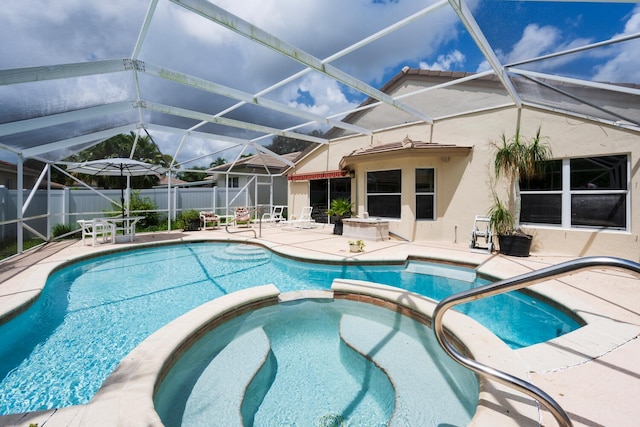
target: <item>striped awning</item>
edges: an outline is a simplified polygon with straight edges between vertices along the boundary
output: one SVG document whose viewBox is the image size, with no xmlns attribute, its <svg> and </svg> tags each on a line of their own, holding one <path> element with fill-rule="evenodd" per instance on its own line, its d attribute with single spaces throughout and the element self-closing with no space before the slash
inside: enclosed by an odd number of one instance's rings
<svg viewBox="0 0 640 427">
<path fill-rule="evenodd" d="M 337 178 L 344 177 L 348 176 L 348 171 L 338 170 L 334 170 L 330 171 L 316 172 L 297 174 L 288 175 L 288 181 L 301 181 L 322 179 Z"/>
</svg>

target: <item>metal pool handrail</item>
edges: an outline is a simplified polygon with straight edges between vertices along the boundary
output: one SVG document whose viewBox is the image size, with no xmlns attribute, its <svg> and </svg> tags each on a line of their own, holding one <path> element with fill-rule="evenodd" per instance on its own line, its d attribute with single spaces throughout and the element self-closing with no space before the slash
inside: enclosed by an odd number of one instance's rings
<svg viewBox="0 0 640 427">
<path fill-rule="evenodd" d="M 228 227 L 229 223 L 232 222 L 236 223 L 236 218 L 234 217 L 235 218 L 231 221 L 226 220 L 225 224 L 225 231 L 230 234 L 244 233 L 247 232 L 253 232 L 255 240 L 258 236 L 256 232 L 253 228 L 248 228 L 245 230 L 240 230 L 230 231 Z M 258 212 L 258 208 L 252 208 L 251 210 L 247 210 L 248 214 L 252 211 Z M 260 238 L 261 236 L 261 222 L 260 224 Z"/>
<path fill-rule="evenodd" d="M 567 414 L 552 397 L 542 390 L 530 383 L 507 373 L 483 364 L 462 355 L 446 338 L 442 320 L 446 311 L 454 306 L 519 289 L 582 270 L 598 267 L 614 268 L 634 271 L 640 278 L 640 264 L 624 259 L 612 257 L 585 257 L 527 273 L 452 295 L 442 300 L 436 307 L 433 314 L 433 329 L 440 346 L 457 362 L 480 375 L 489 378 L 523 393 L 540 402 L 555 418 L 561 427 L 571 427 L 572 423 Z"/>
</svg>

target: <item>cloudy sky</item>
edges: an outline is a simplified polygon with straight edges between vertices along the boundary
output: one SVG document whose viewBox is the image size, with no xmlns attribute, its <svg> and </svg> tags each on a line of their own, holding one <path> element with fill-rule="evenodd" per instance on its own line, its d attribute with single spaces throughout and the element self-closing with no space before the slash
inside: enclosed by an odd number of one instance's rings
<svg viewBox="0 0 640 427">
<path fill-rule="evenodd" d="M 150 0 L 4 0 L 0 21 L 0 69 L 82 62 L 132 57 Z M 254 94 L 303 69 L 301 65 L 166 0 L 159 0 L 154 16 L 139 54 L 141 60 Z M 616 37 L 640 32 L 640 6 L 630 3 L 527 2 L 492 0 L 470 0 L 468 4 L 497 56 L 505 64 Z M 213 0 L 215 4 L 317 58 L 323 59 L 427 7 L 431 2 L 422 0 Z M 488 69 L 488 64 L 448 5 L 371 44 L 336 59 L 333 65 L 376 88 L 380 87 L 404 67 L 475 72 Z M 0 88 L 0 123 L 120 100 L 136 99 L 135 86 L 131 80 L 118 75 L 79 78 L 62 82 L 33 83 Z M 600 81 L 640 83 L 639 41 L 635 40 L 524 66 L 529 69 Z M 358 105 L 366 96 L 318 73 L 307 73 L 286 86 L 266 94 L 266 98 L 323 116 L 344 112 Z M 201 94 L 189 88 L 148 76 L 140 76 L 142 99 L 215 114 L 236 103 L 228 98 Z M 265 114 L 261 108 L 244 106 L 226 116 L 246 120 L 260 115 L 259 123 L 273 127 L 292 126 L 300 121 L 278 114 Z M 216 149 L 212 143 L 191 139 L 177 156 L 181 161 L 207 155 Z M 152 134 L 164 151 L 172 155 L 180 142 L 180 136 L 160 132 Z M 217 153 L 190 164 L 203 166 L 220 155 L 230 161 L 234 154 Z M 153 116 L 164 125 L 185 126 L 170 118 Z M 232 135 L 243 138 L 256 136 L 236 129 Z M 78 128 L 90 128 L 92 124 L 79 124 Z M 56 128 L 46 133 L 53 139 Z M 207 131 L 218 131 L 210 125 Z"/>
</svg>

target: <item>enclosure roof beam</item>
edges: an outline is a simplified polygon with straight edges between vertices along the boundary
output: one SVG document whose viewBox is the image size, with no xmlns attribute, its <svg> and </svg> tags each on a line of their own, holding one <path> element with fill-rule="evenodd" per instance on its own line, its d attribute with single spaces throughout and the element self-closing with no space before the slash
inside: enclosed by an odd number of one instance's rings
<svg viewBox="0 0 640 427">
<path fill-rule="evenodd" d="M 170 0 L 196 13 L 251 40 L 269 48 L 287 57 L 330 77 L 367 95 L 372 98 L 382 101 L 416 117 L 427 123 L 432 123 L 431 118 L 423 113 L 405 104 L 395 101 L 392 97 L 357 79 L 330 64 L 325 64 L 321 60 L 302 50 L 295 47 L 265 31 L 213 4 L 202 0 Z"/>
<path fill-rule="evenodd" d="M 39 145 L 22 151 L 24 158 L 29 158 L 41 155 L 49 152 L 71 148 L 71 147 L 89 142 L 106 139 L 118 134 L 125 133 L 136 130 L 136 124 L 130 124 L 128 125 L 122 126 L 84 135 L 79 136 L 46 144 Z"/>
<path fill-rule="evenodd" d="M 363 134 L 370 135 L 372 134 L 371 130 L 337 120 L 330 120 L 318 115 L 305 111 L 291 107 L 285 104 L 274 101 L 267 98 L 257 97 L 249 93 L 228 87 L 192 76 L 176 71 L 146 63 L 145 62 L 144 71 L 152 75 L 202 90 L 245 102 L 303 119 L 325 124 Z"/>
<path fill-rule="evenodd" d="M 132 61 L 125 58 L 99 61 L 76 63 L 64 64 L 48 66 L 40 66 L 0 70 L 0 86 L 6 85 L 69 78 L 100 74 L 126 71 L 132 68 Z"/>
<path fill-rule="evenodd" d="M 13 134 L 30 131 L 38 129 L 72 122 L 82 120 L 128 111 L 133 109 L 133 105 L 131 101 L 123 101 L 94 107 L 71 111 L 12 122 L 0 124 L 0 137 Z"/>
<path fill-rule="evenodd" d="M 329 143 L 326 139 L 298 133 L 290 132 L 270 127 L 212 115 L 182 108 L 169 106 L 163 104 L 146 102 L 141 102 L 141 108 L 157 112 L 204 121 L 215 124 L 233 127 L 258 132 L 282 136 L 322 144 Z"/>
<path fill-rule="evenodd" d="M 517 74 L 532 78 L 537 78 L 572 84 L 580 86 L 590 87 L 603 90 L 623 93 L 631 95 L 640 95 L 640 89 L 631 87 L 617 85 L 613 84 L 596 82 L 573 78 L 559 76 L 516 68 L 511 68 L 510 71 Z"/>
<path fill-rule="evenodd" d="M 233 143 L 235 144 L 248 145 L 249 140 L 229 136 L 209 133 L 193 131 L 167 126 L 149 123 L 144 126 L 147 130 L 152 130 L 174 134 L 189 136 L 194 138 L 208 140 L 216 141 Z"/>
<path fill-rule="evenodd" d="M 468 7 L 465 0 L 448 0 L 451 6 L 483 54 L 485 58 L 519 109 L 522 105 L 522 101 L 517 91 L 513 85 L 500 61 L 480 28 Z"/>
<path fill-rule="evenodd" d="M 145 38 L 154 16 L 158 1 L 159 0 L 152 0 L 150 3 L 146 13 L 145 18 L 143 23 L 137 40 L 132 54 L 132 59 L 137 59 L 139 55 L 141 49 Z"/>
<path fill-rule="evenodd" d="M 324 64 L 332 62 L 365 46 L 407 25 L 412 23 L 429 14 L 449 4 L 447 0 L 441 0 L 425 8 L 404 19 L 397 22 L 329 56 L 321 61 Z M 310 68 L 304 68 L 298 72 L 258 92 L 255 96 L 260 96 L 265 95 L 294 81 L 302 77 L 313 70 Z M 228 108 L 215 115 L 220 116 L 230 113 L 246 103 L 242 101 Z M 343 116 L 349 113 L 341 113 L 334 116 L 335 117 Z"/>
</svg>

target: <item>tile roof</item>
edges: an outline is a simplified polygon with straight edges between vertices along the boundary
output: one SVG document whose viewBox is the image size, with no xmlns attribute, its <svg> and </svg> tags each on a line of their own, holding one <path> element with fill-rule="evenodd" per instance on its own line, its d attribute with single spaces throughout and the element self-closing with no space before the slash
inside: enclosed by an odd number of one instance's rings
<svg viewBox="0 0 640 427">
<path fill-rule="evenodd" d="M 448 152 L 457 151 L 466 152 L 470 151 L 472 147 L 464 146 L 460 146 L 453 144 L 443 144 L 417 141 L 413 141 L 408 138 L 406 138 L 400 141 L 383 144 L 370 146 L 357 149 L 345 157 L 352 157 L 377 154 L 382 153 L 394 152 L 402 150 L 427 150 L 441 152 Z"/>
</svg>

